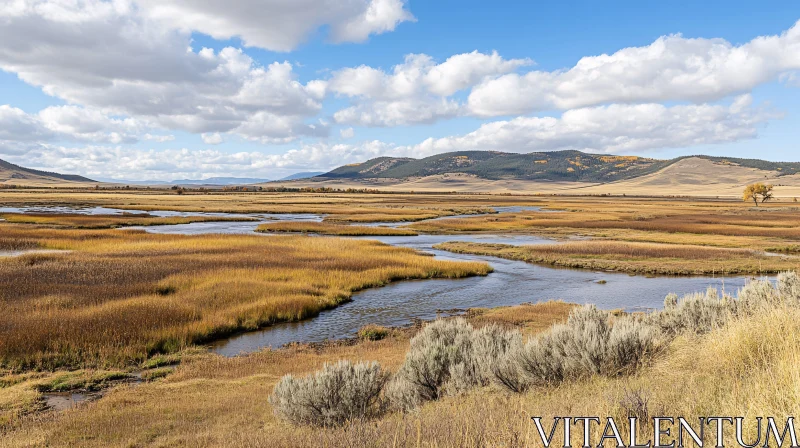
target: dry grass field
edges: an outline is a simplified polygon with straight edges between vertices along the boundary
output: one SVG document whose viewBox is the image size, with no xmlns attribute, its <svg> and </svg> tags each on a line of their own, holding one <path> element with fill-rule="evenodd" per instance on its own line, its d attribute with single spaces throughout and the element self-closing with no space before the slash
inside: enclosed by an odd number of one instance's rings
<svg viewBox="0 0 800 448">
<path fill-rule="evenodd" d="M 671 244 L 635 243 L 608 241 L 587 241 L 548 245 L 515 246 L 498 244 L 468 243 L 455 241 L 439 244 L 435 248 L 458 253 L 492 256 L 560 267 L 625 272 L 635 274 L 664 275 L 717 275 L 772 274 L 800 268 L 800 258 L 792 256 L 772 256 L 746 249 L 734 249 Z"/>
<path fill-rule="evenodd" d="M 256 218 L 242 217 L 223 217 L 201 216 L 173 217 L 161 217 L 139 214 L 104 215 L 66 214 L 34 213 L 0 213 L 0 218 L 9 223 L 37 224 L 58 227 L 81 229 L 93 229 L 140 226 L 178 225 L 199 222 L 256 221 Z"/>
<path fill-rule="evenodd" d="M 311 222 L 279 222 L 275 223 L 260 224 L 255 231 L 265 233 L 311 233 L 323 235 L 338 236 L 414 236 L 419 233 L 410 229 L 376 226 L 368 226 L 348 225 L 325 222 L 321 223 Z"/>
<path fill-rule="evenodd" d="M 490 197 L 483 195 L 458 195 L 436 194 L 425 195 L 403 194 L 308 193 L 295 193 L 189 192 L 179 195 L 167 190 L 141 191 L 43 190 L 0 190 L 0 206 L 66 205 L 73 206 L 101 206 L 126 210 L 139 210 L 143 211 L 166 210 L 189 212 L 255 213 L 268 214 L 302 213 L 327 215 L 326 220 L 348 222 L 409 222 L 445 216 L 484 213 L 491 211 L 485 204 L 508 205 L 529 204 L 532 198 Z"/>
<path fill-rule="evenodd" d="M 354 291 L 403 279 L 484 275 L 490 270 L 485 263 L 452 263 L 371 241 L 292 235 L 157 235 L 138 230 L 106 229 L 112 226 L 173 223 L 150 217 L 53 215 L 13 216 L 0 224 L 0 251 L 38 249 L 63 251 L 0 259 L 0 447 L 66 446 L 129 447 L 133 446 L 336 447 L 365 446 L 531 446 L 536 435 L 528 415 L 610 415 L 624 420 L 638 399 L 650 415 L 794 415 L 799 401 L 800 316 L 795 309 L 741 320 L 705 336 L 681 336 L 635 376 L 593 377 L 513 395 L 489 387 L 433 402 L 410 414 L 392 412 L 377 420 L 329 430 L 296 427 L 277 419 L 267 398 L 283 374 L 306 374 L 339 359 L 378 361 L 391 372 L 401 365 L 414 330 L 388 330 L 383 340 L 293 347 L 227 359 L 210 353 L 197 345 L 239 331 L 308 318 L 348 300 Z M 460 233 L 523 233 L 568 240 L 562 244 L 522 247 L 446 243 L 444 248 L 562 266 L 653 274 L 768 273 L 798 268 L 800 210 L 791 202 L 778 202 L 757 207 L 737 201 L 639 198 L 405 194 L 271 193 L 172 194 L 163 192 L 0 191 L 0 206 L 35 205 L 101 206 L 137 210 L 175 210 L 193 212 L 312 213 L 327 215 L 323 223 L 273 223 L 261 230 L 356 235 L 392 232 L 452 234 L 454 242 Z M 470 311 L 466 318 L 476 326 L 495 323 L 520 329 L 529 338 L 565 319 L 573 306 L 562 302 Z M 108 389 L 105 397 L 64 412 L 47 411 L 42 393 L 75 389 Z M 359 226 L 358 222 L 405 221 L 483 212 L 509 205 L 537 205 L 545 210 L 425 221 L 394 228 Z M 765 250 L 788 254 L 785 258 L 764 255 Z M 174 372 L 165 367 L 179 362 Z"/>
<path fill-rule="evenodd" d="M 156 353 L 171 352 L 237 331 L 250 330 L 276 322 L 300 320 L 348 300 L 354 291 L 403 279 L 439 277 L 458 277 L 489 273 L 487 264 L 442 262 L 406 249 L 394 248 L 377 242 L 295 236 L 185 236 L 148 234 L 140 231 L 43 229 L 3 223 L 0 247 L 17 247 L 27 245 L 70 251 L 66 253 L 32 254 L 0 260 L 0 314 L 6 317 L 0 327 L 0 364 L 12 369 L 120 365 L 141 361 Z"/>
<path fill-rule="evenodd" d="M 5 435 L 8 447 L 54 446 L 117 447 L 141 446 L 322 447 L 382 446 L 413 447 L 475 447 L 490 446 L 525 447 L 540 446 L 530 415 L 549 417 L 567 415 L 610 416 L 623 423 L 630 414 L 645 420 L 653 415 L 682 416 L 693 422 L 698 416 L 723 415 L 772 416 L 779 418 L 797 414 L 800 395 L 797 386 L 800 375 L 800 314 L 795 310 L 776 310 L 769 313 L 737 321 L 703 336 L 682 335 L 636 375 L 617 377 L 596 376 L 564 383 L 557 387 L 537 387 L 523 394 L 509 394 L 490 387 L 428 403 L 412 414 L 391 413 L 377 420 L 331 429 L 292 426 L 277 419 L 266 399 L 282 374 L 306 374 L 335 359 L 376 360 L 393 371 L 401 364 L 411 334 L 399 332 L 384 340 L 319 348 L 299 347 L 230 358 L 206 355 L 189 359 L 165 379 L 137 386 L 124 386 L 111 391 L 105 398 L 67 412 L 16 421 Z M 507 324 L 533 327 L 528 334 L 535 335 L 538 329 L 564 320 L 571 307 L 562 303 L 550 303 L 477 313 L 471 320 L 487 323 L 496 319 Z M 652 423 L 646 423 L 639 434 L 652 434 Z M 753 428 L 746 425 L 746 440 L 754 440 Z M 593 440 L 598 440 L 602 427 L 592 427 Z M 776 331 L 762 331 L 766 326 Z"/>
</svg>

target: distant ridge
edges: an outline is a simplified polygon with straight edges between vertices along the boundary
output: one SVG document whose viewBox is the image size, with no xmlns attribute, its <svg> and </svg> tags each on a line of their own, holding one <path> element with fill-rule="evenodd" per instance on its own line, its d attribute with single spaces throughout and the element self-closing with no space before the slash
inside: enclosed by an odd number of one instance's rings
<svg viewBox="0 0 800 448">
<path fill-rule="evenodd" d="M 298 172 L 280 179 L 280 181 L 285 181 L 302 179 L 306 179 L 318 176 L 319 175 L 325 174 L 325 172 Z"/>
<path fill-rule="evenodd" d="M 489 180 L 514 180 L 605 183 L 631 179 L 649 175 L 687 158 L 699 158 L 720 164 L 778 172 L 783 175 L 800 174 L 800 162 L 773 162 L 761 160 L 704 156 L 689 156 L 666 160 L 639 157 L 592 154 L 569 150 L 563 151 L 528 153 L 522 154 L 491 151 L 464 151 L 444 153 L 422 159 L 381 157 L 357 164 L 345 165 L 315 178 L 321 180 L 346 179 L 406 179 L 458 173 Z"/>
<path fill-rule="evenodd" d="M 205 179 L 184 179 L 174 180 L 167 183 L 175 185 L 244 185 L 268 182 L 270 181 L 269 179 L 257 178 L 220 177 L 212 177 Z"/>
<path fill-rule="evenodd" d="M 0 182 L 12 184 L 16 182 L 24 183 L 36 183 L 40 182 L 45 183 L 73 182 L 80 183 L 90 183 L 95 181 L 85 177 L 77 175 L 62 174 L 31 169 L 23 167 L 1 160 L 0 161 Z"/>
</svg>

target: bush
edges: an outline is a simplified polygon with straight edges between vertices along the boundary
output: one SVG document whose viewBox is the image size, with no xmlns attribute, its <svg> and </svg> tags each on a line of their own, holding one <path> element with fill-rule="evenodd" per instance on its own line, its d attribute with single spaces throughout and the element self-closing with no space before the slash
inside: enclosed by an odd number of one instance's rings
<svg viewBox="0 0 800 448">
<path fill-rule="evenodd" d="M 397 384 L 393 385 L 393 394 L 409 397 L 414 396 L 413 400 L 420 401 L 436 400 L 445 394 L 445 390 L 457 391 L 477 384 L 477 369 L 472 357 L 473 327 L 462 318 L 450 320 L 440 320 L 426 326 L 411 340 L 410 349 L 403 364 L 397 373 Z M 408 389 L 400 391 L 404 387 Z"/>
<path fill-rule="evenodd" d="M 505 359 L 508 351 L 518 351 L 522 346 L 522 336 L 520 332 L 516 330 L 509 330 L 493 323 L 484 327 L 479 330 L 475 331 L 473 345 L 473 357 L 476 369 L 477 379 L 481 386 L 486 386 L 490 384 L 496 376 L 495 372 L 499 366 L 498 361 Z"/>
<path fill-rule="evenodd" d="M 277 415 L 295 424 L 305 424 L 324 427 L 340 425 L 348 421 L 366 419 L 380 415 L 385 408 L 381 398 L 381 393 L 388 379 L 388 375 L 383 371 L 378 363 L 362 363 L 354 364 L 348 361 L 341 361 L 335 364 L 326 364 L 323 368 L 310 376 L 298 378 L 291 375 L 285 375 L 276 386 L 269 399 Z"/>
<path fill-rule="evenodd" d="M 615 322 L 611 330 L 607 346 L 607 357 L 606 374 L 615 375 L 622 373 L 629 373 L 637 369 L 647 357 L 656 351 L 661 335 L 659 329 L 633 318 L 625 318 Z"/>
<path fill-rule="evenodd" d="M 390 330 L 384 327 L 376 325 L 370 324 L 371 325 L 366 325 L 360 329 L 357 334 L 360 340 L 376 341 L 381 340 L 385 338 L 390 334 Z"/>
<path fill-rule="evenodd" d="M 778 288 L 779 294 L 783 297 L 784 301 L 792 303 L 796 305 L 800 300 L 800 276 L 795 272 L 785 272 L 778 275 Z"/>
</svg>

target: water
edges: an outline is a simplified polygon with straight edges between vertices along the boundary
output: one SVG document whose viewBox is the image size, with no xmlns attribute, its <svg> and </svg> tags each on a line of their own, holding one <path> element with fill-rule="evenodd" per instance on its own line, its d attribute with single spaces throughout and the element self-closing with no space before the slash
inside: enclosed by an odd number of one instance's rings
<svg viewBox="0 0 800 448">
<path fill-rule="evenodd" d="M 256 351 L 266 347 L 277 348 L 292 342 L 316 342 L 351 337 L 363 326 L 369 323 L 385 326 L 404 326 L 416 319 L 430 320 L 440 315 L 475 307 L 485 308 L 560 300 L 583 304 L 592 303 L 603 309 L 623 309 L 627 311 L 643 311 L 661 308 L 665 296 L 671 292 L 681 295 L 712 287 L 732 293 L 746 284 L 746 277 L 719 278 L 702 276 L 694 277 L 656 277 L 632 276 L 628 274 L 567 269 L 558 269 L 491 257 L 456 254 L 430 249 L 431 245 L 454 237 L 424 235 L 417 241 L 410 241 L 411 237 L 386 237 L 376 238 L 388 243 L 425 250 L 444 260 L 488 262 L 495 270 L 487 276 L 453 280 L 447 279 L 418 280 L 393 283 L 381 288 L 370 289 L 355 294 L 352 301 L 331 310 L 323 311 L 318 317 L 300 322 L 275 325 L 261 331 L 240 334 L 213 344 L 212 351 L 226 357 Z M 516 236 L 505 237 L 496 235 L 468 236 L 458 235 L 457 240 L 465 241 L 510 244 L 535 244 L 553 242 L 536 237 Z"/>
<path fill-rule="evenodd" d="M 237 335 L 213 344 L 212 350 L 226 357 L 259 350 L 265 347 L 278 347 L 291 342 L 313 342 L 351 337 L 364 325 L 403 326 L 417 319 L 433 319 L 439 314 L 476 307 L 498 307 L 560 299 L 575 303 L 592 303 L 603 309 L 623 309 L 627 311 L 637 311 L 661 308 L 665 295 L 672 292 L 681 295 L 712 287 L 732 293 L 745 284 L 746 277 L 647 277 L 616 273 L 552 268 L 499 258 L 450 253 L 433 249 L 435 244 L 451 241 L 520 245 L 550 243 L 554 241 L 530 235 L 459 234 L 449 235 L 389 236 L 356 238 L 377 240 L 396 246 L 412 248 L 430 253 L 443 260 L 488 262 L 495 271 L 487 276 L 462 279 L 441 279 L 397 282 L 384 287 L 365 290 L 354 295 L 353 300 L 334 309 L 322 312 L 318 317 L 303 322 L 274 325 L 263 330 Z M 259 222 L 208 222 L 144 228 L 147 232 L 184 234 L 229 233 L 249 234 L 262 222 L 310 220 L 319 222 L 324 216 L 299 214 L 253 214 Z M 74 208 L 32 207 L 25 209 L 0 208 L 0 212 L 77 212 Z M 243 216 L 221 213 L 192 213 L 157 211 L 148 213 L 157 216 L 210 215 L 215 216 Z M 80 210 L 85 213 L 104 214 L 119 214 L 122 210 L 95 207 Z M 517 212 L 539 209 L 535 207 L 494 207 L 498 212 Z M 398 226 L 406 223 L 390 223 Z"/>
</svg>

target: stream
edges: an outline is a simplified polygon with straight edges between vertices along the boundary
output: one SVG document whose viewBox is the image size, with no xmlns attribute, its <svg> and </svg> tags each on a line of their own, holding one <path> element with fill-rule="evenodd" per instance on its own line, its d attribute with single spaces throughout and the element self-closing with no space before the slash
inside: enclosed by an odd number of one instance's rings
<svg viewBox="0 0 800 448">
<path fill-rule="evenodd" d="M 660 308 L 667 293 L 684 294 L 701 291 L 711 287 L 733 294 L 746 283 L 748 277 L 670 276 L 649 277 L 610 272 L 554 268 L 492 257 L 458 254 L 432 249 L 434 245 L 448 241 L 459 241 L 519 245 L 546 244 L 554 241 L 531 235 L 474 234 L 440 235 L 423 234 L 418 236 L 374 236 L 353 238 L 377 240 L 395 246 L 412 248 L 433 254 L 437 259 L 459 261 L 483 261 L 489 263 L 495 271 L 487 276 L 462 279 L 433 279 L 396 282 L 383 287 L 364 290 L 353 295 L 353 300 L 305 321 L 294 323 L 277 324 L 257 331 L 239 334 L 211 344 L 212 351 L 224 356 L 233 356 L 270 347 L 277 348 L 291 342 L 316 342 L 352 337 L 364 325 L 400 326 L 407 325 L 418 319 L 427 320 L 445 314 L 454 314 L 469 308 L 507 306 L 561 299 L 573 303 L 592 303 L 603 309 L 623 309 L 627 311 L 642 311 Z M 208 222 L 174 225 L 143 227 L 147 232 L 169 234 L 207 234 L 212 233 L 251 234 L 260 223 L 282 221 L 321 221 L 325 216 L 305 214 L 245 214 L 151 211 L 152 216 L 250 216 L 259 220 L 250 222 Z M 98 207 L 79 209 L 60 207 L 32 207 L 28 208 L 0 208 L 0 212 L 30 213 L 34 212 L 105 214 L 138 213 L 131 210 L 121 210 Z M 499 212 L 514 212 L 540 209 L 536 207 L 494 207 Z M 407 223 L 374 223 L 370 225 L 402 225 Z M 461 216 L 452 216 L 435 219 L 453 219 Z"/>
</svg>

